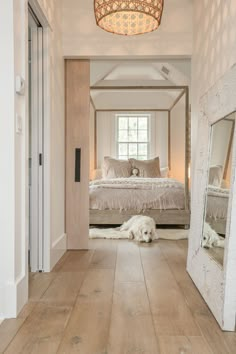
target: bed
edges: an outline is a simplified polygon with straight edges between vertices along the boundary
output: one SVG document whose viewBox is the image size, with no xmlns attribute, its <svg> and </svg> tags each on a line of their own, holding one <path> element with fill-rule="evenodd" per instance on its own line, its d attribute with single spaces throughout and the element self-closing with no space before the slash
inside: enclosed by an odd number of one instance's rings
<svg viewBox="0 0 236 354">
<path fill-rule="evenodd" d="M 229 193 L 229 189 L 213 186 L 215 185 L 208 185 L 207 198 L 206 220 L 213 228 L 216 232 L 220 234 L 225 235 L 226 228 L 226 224 L 228 208 Z"/>
<path fill-rule="evenodd" d="M 117 170 L 114 174 L 110 174 L 109 178 L 97 179 L 90 182 L 90 225 L 109 224 L 120 224 L 129 219 L 131 216 L 139 214 L 152 216 L 157 224 L 189 225 L 190 215 L 186 198 L 185 185 L 173 178 L 159 177 L 127 176 L 131 171 L 126 172 L 124 165 L 119 166 L 119 172 L 122 168 L 122 173 L 126 177 L 117 177 Z M 140 165 L 144 162 L 137 162 L 140 170 Z M 149 174 L 156 174 L 153 170 Z"/>
</svg>

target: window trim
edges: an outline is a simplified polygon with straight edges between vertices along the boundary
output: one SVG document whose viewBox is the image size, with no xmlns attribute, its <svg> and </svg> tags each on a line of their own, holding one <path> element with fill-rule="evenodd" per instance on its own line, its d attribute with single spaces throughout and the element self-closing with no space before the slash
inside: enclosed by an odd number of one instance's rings
<svg viewBox="0 0 236 354">
<path fill-rule="evenodd" d="M 115 128 L 116 134 L 115 132 L 116 148 L 116 158 L 119 159 L 121 158 L 119 154 L 119 144 L 126 144 L 128 145 L 133 143 L 138 145 L 141 144 L 147 144 L 147 157 L 145 158 L 149 159 L 150 158 L 151 144 L 151 134 L 150 130 L 151 126 L 151 113 L 131 113 L 125 113 L 121 112 L 123 113 L 116 113 L 115 116 L 116 123 Z M 139 141 L 141 142 L 136 141 L 132 142 L 127 141 L 121 142 L 118 141 L 119 133 L 119 118 L 125 117 L 128 118 L 135 117 L 140 118 L 138 117 L 143 117 L 147 118 L 147 129 L 148 137 L 147 141 L 143 142 Z M 127 156 L 128 160 L 130 158 L 128 152 Z M 137 133 L 139 130 L 137 126 L 137 128 Z M 138 158 L 138 153 L 137 155 L 137 160 Z"/>
</svg>

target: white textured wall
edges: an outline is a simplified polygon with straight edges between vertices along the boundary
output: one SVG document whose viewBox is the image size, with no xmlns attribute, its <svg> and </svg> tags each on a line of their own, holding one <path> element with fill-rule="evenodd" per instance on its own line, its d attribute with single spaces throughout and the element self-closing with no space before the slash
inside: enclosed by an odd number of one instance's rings
<svg viewBox="0 0 236 354">
<path fill-rule="evenodd" d="M 197 138 L 197 128 L 199 112 L 199 100 L 214 84 L 236 61 L 236 28 L 235 24 L 236 12 L 236 0 L 209 0 L 199 1 L 195 0 L 193 11 L 193 44 L 192 67 L 192 122 L 193 158 L 195 153 Z"/>
<path fill-rule="evenodd" d="M 93 0 L 63 0 L 63 41 L 64 55 L 69 57 L 74 56 L 143 56 L 151 55 L 160 56 L 175 55 L 190 56 L 192 51 L 192 0 L 166 0 L 163 13 L 161 27 L 155 32 L 142 36 L 126 37 L 113 35 L 102 30 L 96 26 L 94 15 L 94 9 Z"/>
<path fill-rule="evenodd" d="M 0 188 L 1 244 L 0 251 L 0 268 L 5 271 L 0 272 L 0 317 L 11 317 L 16 315 L 27 300 L 28 294 L 28 266 L 27 262 L 28 242 L 28 153 L 28 136 L 27 132 L 28 126 L 28 114 L 27 70 L 28 64 L 27 49 L 28 45 L 27 36 L 28 23 L 27 12 L 28 1 L 24 0 L 9 0 L 0 2 L 1 40 L 0 44 L 2 48 L 0 62 L 1 77 L 0 88 L 0 130 L 1 134 L 0 145 L 0 161 L 1 165 Z M 42 1 L 42 11 L 50 24 L 52 30 L 50 36 L 50 55 L 51 67 L 50 90 L 47 97 L 54 97 L 50 101 L 50 118 L 46 123 L 51 137 L 48 149 L 49 153 L 47 157 L 51 174 L 49 183 L 50 203 L 50 238 L 49 242 L 51 247 L 64 232 L 64 101 L 63 66 L 60 29 L 61 18 L 60 11 L 60 2 L 55 0 Z M 21 96 L 15 94 L 15 75 L 21 75 L 25 80 L 26 86 L 25 95 Z M 22 118 L 22 135 L 15 134 L 15 116 L 17 112 Z M 31 1 L 37 4 L 36 0 Z"/>
<path fill-rule="evenodd" d="M 197 147 L 198 135 L 198 123 L 200 115 L 199 106 L 200 99 L 224 74 L 232 66 L 236 63 L 236 28 L 235 24 L 236 12 L 236 0 L 209 0 L 199 1 L 195 0 L 193 10 L 193 44 L 192 67 L 192 110 L 191 114 L 192 124 L 192 185 L 194 194 L 195 162 L 200 147 Z M 197 184 L 196 189 L 195 193 L 197 193 Z"/>
</svg>

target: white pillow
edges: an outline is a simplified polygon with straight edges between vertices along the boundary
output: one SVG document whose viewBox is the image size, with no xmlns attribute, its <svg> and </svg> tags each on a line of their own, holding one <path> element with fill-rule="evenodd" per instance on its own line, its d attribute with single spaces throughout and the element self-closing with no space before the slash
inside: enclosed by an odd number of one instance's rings
<svg viewBox="0 0 236 354">
<path fill-rule="evenodd" d="M 219 165 L 211 165 L 209 169 L 209 178 L 208 183 L 211 185 L 218 187 L 220 187 L 222 182 L 223 172 L 223 166 Z"/>
<path fill-rule="evenodd" d="M 160 168 L 160 170 L 162 179 L 163 178 L 168 178 L 169 176 L 169 168 L 167 167 L 164 167 Z"/>
<path fill-rule="evenodd" d="M 156 157 L 156 158 L 148 160 L 139 160 L 132 158 L 129 159 L 133 169 L 135 168 L 138 169 L 139 173 L 138 174 L 139 177 L 150 178 L 159 178 L 161 177 L 160 166 L 159 157 Z"/>
<path fill-rule="evenodd" d="M 120 160 L 109 157 L 105 156 L 107 157 L 104 157 L 104 161 L 102 167 L 102 178 L 106 179 L 119 178 L 127 178 L 131 176 L 132 167 L 130 162 L 127 160 Z"/>
</svg>

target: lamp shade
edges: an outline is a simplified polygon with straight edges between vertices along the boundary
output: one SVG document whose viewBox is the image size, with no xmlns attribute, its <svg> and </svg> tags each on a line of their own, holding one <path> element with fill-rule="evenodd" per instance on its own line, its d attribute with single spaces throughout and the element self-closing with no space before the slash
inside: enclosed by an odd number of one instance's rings
<svg viewBox="0 0 236 354">
<path fill-rule="evenodd" d="M 94 8 L 97 25 L 106 31 L 117 34 L 124 35 L 136 35 L 151 32 L 157 29 L 161 23 L 162 11 L 163 13 L 164 0 L 94 0 Z"/>
</svg>

